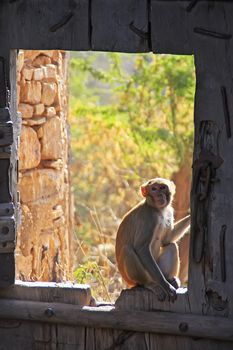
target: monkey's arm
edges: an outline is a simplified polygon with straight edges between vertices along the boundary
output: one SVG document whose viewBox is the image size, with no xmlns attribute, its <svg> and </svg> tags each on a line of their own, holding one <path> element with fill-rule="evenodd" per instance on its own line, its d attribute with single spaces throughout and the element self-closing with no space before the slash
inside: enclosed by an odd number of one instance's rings
<svg viewBox="0 0 233 350">
<path fill-rule="evenodd" d="M 169 232 L 167 232 L 166 236 L 163 241 L 163 244 L 168 244 L 172 242 L 177 242 L 187 231 L 190 225 L 190 215 L 187 216 L 175 223 L 174 228 Z"/>
<path fill-rule="evenodd" d="M 166 280 L 164 276 L 157 263 L 151 254 L 150 250 L 147 243 L 147 245 L 143 245 L 139 248 L 136 248 L 135 250 L 141 262 L 151 277 L 152 281 L 157 282 L 171 299 L 173 302 L 176 298 L 176 292 L 172 285 Z"/>
</svg>

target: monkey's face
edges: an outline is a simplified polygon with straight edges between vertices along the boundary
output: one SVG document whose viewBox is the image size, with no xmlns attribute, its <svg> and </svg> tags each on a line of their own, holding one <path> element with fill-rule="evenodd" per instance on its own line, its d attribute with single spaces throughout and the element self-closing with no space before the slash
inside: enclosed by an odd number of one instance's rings
<svg viewBox="0 0 233 350">
<path fill-rule="evenodd" d="M 158 209 L 162 209 L 169 205 L 171 203 L 173 196 L 175 192 L 175 187 L 174 183 L 168 180 L 159 178 L 157 178 L 149 181 L 145 184 L 141 186 L 141 192 L 143 196 L 144 197 L 145 197 L 148 204 Z"/>
</svg>

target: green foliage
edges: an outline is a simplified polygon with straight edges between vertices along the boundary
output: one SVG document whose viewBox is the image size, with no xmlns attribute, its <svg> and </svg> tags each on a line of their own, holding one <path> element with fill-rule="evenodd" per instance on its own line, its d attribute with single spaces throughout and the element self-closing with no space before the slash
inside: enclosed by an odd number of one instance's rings
<svg viewBox="0 0 233 350">
<path fill-rule="evenodd" d="M 106 295 L 109 301 L 111 301 L 111 300 L 108 294 L 107 284 L 107 280 L 103 278 L 100 266 L 94 261 L 87 261 L 86 263 L 79 265 L 74 274 L 76 279 L 77 283 L 84 284 L 95 284 L 96 286 L 92 293 L 94 297 L 100 295 Z"/>
<path fill-rule="evenodd" d="M 71 59 L 70 72 L 71 111 L 70 115 L 73 180 L 76 207 L 81 223 L 77 234 L 85 247 L 87 256 L 92 255 L 97 246 L 107 244 L 114 245 L 114 239 L 119 220 L 139 199 L 138 190 L 140 183 L 145 180 L 156 176 L 169 177 L 185 162 L 190 160 L 192 156 L 193 140 L 193 106 L 195 81 L 193 57 L 144 54 L 137 55 L 93 53 L 80 53 Z M 114 251 L 107 257 L 110 263 L 114 264 Z M 81 266 L 81 271 L 89 271 L 89 265 Z M 77 277 L 80 282 L 80 267 Z M 106 278 L 106 271 L 101 272 Z M 113 275 L 116 282 L 115 271 Z M 83 262 L 84 256 L 79 261 Z"/>
</svg>

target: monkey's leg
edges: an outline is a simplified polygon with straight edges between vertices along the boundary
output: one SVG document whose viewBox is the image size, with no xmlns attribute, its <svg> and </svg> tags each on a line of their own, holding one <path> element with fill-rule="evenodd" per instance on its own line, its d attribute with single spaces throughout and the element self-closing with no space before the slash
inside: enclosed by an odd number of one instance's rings
<svg viewBox="0 0 233 350">
<path fill-rule="evenodd" d="M 158 260 L 158 264 L 165 277 L 168 281 L 172 281 L 174 278 L 178 276 L 180 263 L 179 260 L 179 256 L 178 247 L 176 243 L 171 243 L 164 246 L 161 248 L 160 255 Z"/>
<path fill-rule="evenodd" d="M 144 285 L 148 283 L 150 279 L 150 277 L 141 263 L 136 253 L 132 247 L 127 245 L 126 245 L 122 248 L 121 252 L 121 256 L 119 260 L 121 262 L 119 265 L 119 269 L 122 273 L 123 277 L 129 286 Z"/>
<path fill-rule="evenodd" d="M 132 247 L 127 245 L 123 247 L 121 254 L 124 259 L 123 266 L 121 266 L 125 271 L 121 274 L 127 283 L 129 287 L 137 286 L 142 286 L 148 289 L 154 293 L 160 301 L 165 301 L 166 295 L 164 291 L 158 283 L 158 282 L 152 280 L 150 276 L 142 264 L 136 253 Z M 123 259 L 120 260 L 123 261 Z"/>
</svg>

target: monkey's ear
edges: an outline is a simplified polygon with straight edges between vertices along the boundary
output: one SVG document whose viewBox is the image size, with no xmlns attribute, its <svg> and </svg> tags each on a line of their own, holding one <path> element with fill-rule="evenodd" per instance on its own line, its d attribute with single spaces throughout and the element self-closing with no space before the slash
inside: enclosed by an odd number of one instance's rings
<svg viewBox="0 0 233 350">
<path fill-rule="evenodd" d="M 141 185 L 140 190 L 142 196 L 145 197 L 148 195 L 148 186 L 146 185 Z"/>
</svg>

